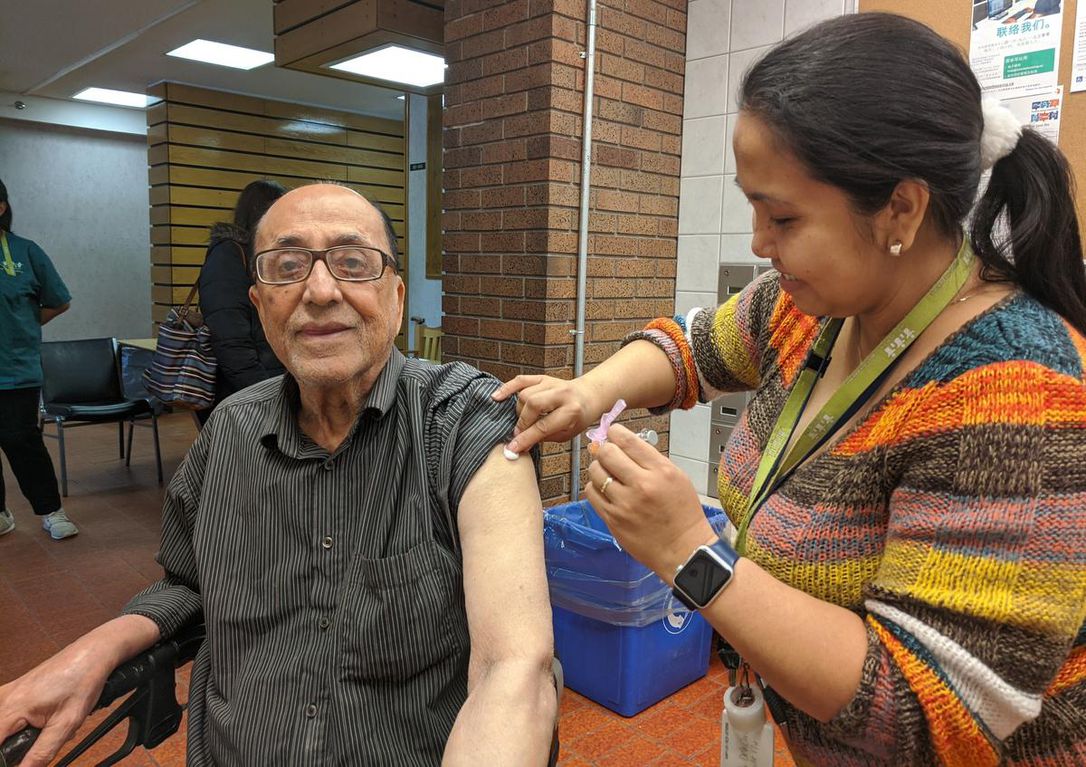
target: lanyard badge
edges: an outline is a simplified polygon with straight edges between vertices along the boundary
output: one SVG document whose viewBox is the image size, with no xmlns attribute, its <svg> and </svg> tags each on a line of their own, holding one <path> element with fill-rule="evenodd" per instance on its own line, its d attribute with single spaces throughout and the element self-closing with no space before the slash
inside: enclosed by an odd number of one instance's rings
<svg viewBox="0 0 1086 767">
<path fill-rule="evenodd" d="M 751 520 L 757 510 L 803 460 L 813 453 L 839 428 L 851 418 L 883 382 L 895 363 L 914 341 L 946 307 L 968 279 L 975 256 L 964 237 L 963 242 L 953 262 L 924 296 L 905 317 L 859 365 L 815 416 L 785 456 L 784 453 L 817 381 L 829 360 L 829 355 L 844 321 L 835 317 L 827 321 L 811 349 L 806 365 L 800 374 L 772 431 L 758 467 L 749 499 L 748 511 L 740 525 L 735 549 L 742 556 L 745 552 L 747 531 Z"/>
<path fill-rule="evenodd" d="M 16 270 L 15 265 L 12 259 L 8 243 L 6 232 L 0 232 L 0 246 L 2 249 L 4 257 L 3 269 L 10 277 L 16 277 Z"/>
</svg>

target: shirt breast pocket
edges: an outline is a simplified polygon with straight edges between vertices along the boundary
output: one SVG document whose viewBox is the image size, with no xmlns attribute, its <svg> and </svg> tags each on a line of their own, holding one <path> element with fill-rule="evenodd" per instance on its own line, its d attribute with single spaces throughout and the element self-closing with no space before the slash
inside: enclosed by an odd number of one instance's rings
<svg viewBox="0 0 1086 767">
<path fill-rule="evenodd" d="M 401 681 L 409 679 L 434 666 L 457 659 L 469 646 L 460 566 L 447 551 L 431 540 L 402 553 L 386 558 L 362 560 L 345 596 L 343 617 L 345 646 L 344 658 L 348 675 L 368 681 Z"/>
</svg>

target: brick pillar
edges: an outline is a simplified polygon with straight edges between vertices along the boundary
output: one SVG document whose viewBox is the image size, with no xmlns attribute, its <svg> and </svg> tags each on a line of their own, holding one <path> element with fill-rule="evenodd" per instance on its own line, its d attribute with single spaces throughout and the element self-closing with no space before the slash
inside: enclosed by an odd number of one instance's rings
<svg viewBox="0 0 1086 767">
<path fill-rule="evenodd" d="M 505 380 L 519 373 L 545 373 L 565 378 L 572 376 L 581 144 L 587 5 L 583 0 L 447 0 L 445 7 L 446 80 L 444 124 L 444 359 L 467 361 Z M 673 313 L 686 18 L 685 0 L 611 0 L 598 4 L 585 360 L 586 370 L 616 351 L 622 336 L 654 317 Z M 544 451 L 541 492 L 547 505 L 569 497 L 569 447 L 549 444 Z M 656 428 L 667 451 L 667 418 L 650 418 L 641 410 L 631 428 Z"/>
</svg>

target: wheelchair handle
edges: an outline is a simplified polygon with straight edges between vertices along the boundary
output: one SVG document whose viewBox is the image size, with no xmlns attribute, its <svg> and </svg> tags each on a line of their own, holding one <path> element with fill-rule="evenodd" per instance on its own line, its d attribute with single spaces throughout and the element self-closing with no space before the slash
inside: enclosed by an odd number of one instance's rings
<svg viewBox="0 0 1086 767">
<path fill-rule="evenodd" d="M 38 728 L 28 727 L 4 741 L 0 746 L 0 767 L 14 767 L 19 764 L 33 745 L 40 733 Z"/>
<path fill-rule="evenodd" d="M 205 635 L 203 623 L 185 628 L 171 639 L 161 642 L 118 667 L 109 675 L 94 709 L 106 708 L 119 698 L 137 689 L 152 679 L 165 668 L 172 670 L 193 660 Z M 0 767 L 16 767 L 30 750 L 40 733 L 40 729 L 32 726 L 23 729 L 0 743 Z"/>
</svg>

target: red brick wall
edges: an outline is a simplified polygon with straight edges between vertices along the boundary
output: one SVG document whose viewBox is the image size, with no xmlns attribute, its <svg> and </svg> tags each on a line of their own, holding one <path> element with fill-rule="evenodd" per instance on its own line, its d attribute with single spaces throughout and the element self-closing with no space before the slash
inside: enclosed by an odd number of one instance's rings
<svg viewBox="0 0 1086 767">
<path fill-rule="evenodd" d="M 582 0 L 448 0 L 445 13 L 446 73 L 444 128 L 444 357 L 467 361 L 505 380 L 522 372 L 572 376 L 581 144 L 587 3 Z M 598 4 L 585 363 L 586 370 L 616 351 L 621 337 L 653 317 L 673 313 L 686 18 L 684 0 L 611 0 Z M 542 493 L 546 501 L 562 500 L 569 492 L 569 456 L 567 447 L 553 444 L 544 451 Z M 647 418 L 642 411 L 633 426 L 656 428 L 666 451 L 666 418 Z"/>
</svg>

